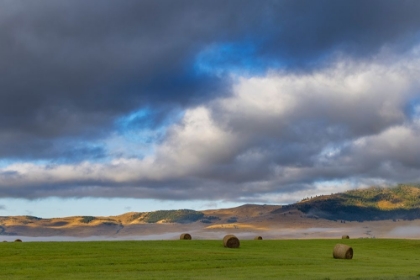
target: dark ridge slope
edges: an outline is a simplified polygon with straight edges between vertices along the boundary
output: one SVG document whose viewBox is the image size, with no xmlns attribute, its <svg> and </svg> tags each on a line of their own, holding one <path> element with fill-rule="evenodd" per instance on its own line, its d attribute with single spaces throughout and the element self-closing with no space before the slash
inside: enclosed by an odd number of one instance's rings
<svg viewBox="0 0 420 280">
<path fill-rule="evenodd" d="M 362 221 L 395 219 L 400 219 L 411 220 L 420 218 L 420 185 L 401 185 L 390 188 L 372 187 L 365 189 L 353 190 L 342 193 L 313 197 L 315 198 L 306 198 L 295 204 L 298 209 L 305 213 L 316 217 L 334 220 Z"/>
</svg>

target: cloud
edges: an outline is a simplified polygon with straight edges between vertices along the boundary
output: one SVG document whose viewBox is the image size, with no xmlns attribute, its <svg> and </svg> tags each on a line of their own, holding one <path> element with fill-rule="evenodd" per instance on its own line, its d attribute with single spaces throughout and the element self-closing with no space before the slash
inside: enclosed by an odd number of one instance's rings
<svg viewBox="0 0 420 280">
<path fill-rule="evenodd" d="M 0 56 L 3 62 L 0 71 L 3 78 L 0 108 L 1 148 L 8 145 L 9 149 L 0 149 L 0 156 L 24 158 L 61 158 L 60 154 L 53 148 L 58 140 L 64 142 L 57 149 L 67 149 L 77 143 L 101 138 L 113 128 L 113 120 L 131 111 L 150 104 L 164 108 L 168 104 L 179 106 L 190 102 L 190 98 L 199 99 L 207 97 L 204 88 L 210 90 L 218 87 L 219 82 L 213 78 L 204 76 L 194 80 L 192 70 L 188 68 L 188 56 L 202 40 L 190 42 L 188 37 L 177 35 L 191 29 L 191 33 L 207 33 L 204 25 L 192 25 L 182 15 L 178 5 L 148 2 L 137 3 L 131 0 L 119 6 L 111 1 L 98 6 L 81 1 L 66 4 L 47 1 L 41 5 L 33 3 L 28 5 L 17 2 L 6 2 L 2 4 L 1 14 L 3 30 L 0 34 Z M 156 17 L 149 16 L 156 11 Z M 176 83 L 176 87 L 166 88 Z"/>
<path fill-rule="evenodd" d="M 420 158 L 418 140 L 420 130 L 417 110 L 420 86 L 418 80 L 420 69 L 419 48 L 414 48 L 404 55 L 392 54 L 385 49 L 369 60 L 355 61 L 342 56 L 327 67 L 314 71 L 301 73 L 273 70 L 262 76 L 231 76 L 231 94 L 186 109 L 180 120 L 168 126 L 161 141 L 154 143 L 154 152 L 143 157 L 127 157 L 127 152 L 106 162 L 85 161 L 77 163 L 58 164 L 14 163 L 0 169 L 1 195 L 32 198 L 50 196 L 76 196 L 131 197 L 165 199 L 211 199 L 235 201 L 274 202 L 289 202 L 303 197 L 302 193 L 311 194 L 326 193 L 372 184 L 391 184 L 404 181 L 419 181 Z"/>
<path fill-rule="evenodd" d="M 337 52 L 357 60 L 368 58 L 384 47 L 402 53 L 418 43 L 420 22 L 417 12 L 420 5 L 419 1 L 406 1 L 402 4 L 392 1 L 353 1 L 346 3 L 334 1 L 266 1 L 178 1 L 171 3 L 164 1 L 125 1 L 119 4 L 108 0 L 97 3 L 82 1 L 60 2 L 47 0 L 42 2 L 5 1 L 0 4 L 0 59 L 2 63 L 0 70 L 2 90 L 0 97 L 0 157 L 15 160 L 45 160 L 75 162 L 102 160 L 105 155 L 102 147 L 89 145 L 90 141 L 100 141 L 115 132 L 115 120 L 147 107 L 159 114 L 151 114 L 150 118 L 165 119 L 167 108 L 187 109 L 230 94 L 229 76 L 232 72 L 264 75 L 269 68 L 308 72 L 328 64 Z M 150 121 L 152 129 L 160 126 L 160 121 Z M 78 153 L 64 153 L 76 146 Z"/>
<path fill-rule="evenodd" d="M 373 176 L 394 182 L 416 182 L 420 180 L 418 173 L 420 166 L 420 161 L 418 157 L 418 153 L 420 146 L 418 139 L 420 135 L 420 127 L 417 125 L 401 125 L 392 127 L 377 135 L 362 137 L 353 142 L 351 145 L 344 150 L 338 162 L 346 162 L 346 165 L 354 167 L 354 170 L 362 174 L 367 173 Z"/>
</svg>

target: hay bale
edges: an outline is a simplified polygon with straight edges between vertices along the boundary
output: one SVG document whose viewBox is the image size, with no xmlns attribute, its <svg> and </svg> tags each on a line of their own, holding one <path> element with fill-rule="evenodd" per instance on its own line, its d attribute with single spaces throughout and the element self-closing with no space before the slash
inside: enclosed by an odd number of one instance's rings
<svg viewBox="0 0 420 280">
<path fill-rule="evenodd" d="M 256 240 L 261 240 L 264 239 L 260 236 L 257 236 L 253 239 Z"/>
<path fill-rule="evenodd" d="M 17 239 L 13 242 L 22 242 L 22 240 L 21 239 Z"/>
<path fill-rule="evenodd" d="M 232 235 L 226 235 L 223 239 L 224 248 L 225 247 L 230 248 L 239 248 L 240 244 L 240 242 L 238 238 L 236 236 Z"/>
<path fill-rule="evenodd" d="M 344 235 L 343 234 L 342 239 L 350 239 L 349 235 Z"/>
<path fill-rule="evenodd" d="M 353 257 L 353 251 L 352 247 L 349 246 L 344 244 L 336 244 L 333 250 L 333 257 L 337 259 L 352 259 Z"/>
<path fill-rule="evenodd" d="M 184 233 L 180 235 L 180 240 L 191 240 L 192 239 L 191 235 L 187 233 Z"/>
</svg>

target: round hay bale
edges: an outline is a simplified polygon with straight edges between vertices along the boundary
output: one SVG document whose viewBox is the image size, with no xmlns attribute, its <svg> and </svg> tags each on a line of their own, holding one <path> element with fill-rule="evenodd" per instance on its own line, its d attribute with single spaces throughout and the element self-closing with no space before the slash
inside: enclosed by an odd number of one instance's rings
<svg viewBox="0 0 420 280">
<path fill-rule="evenodd" d="M 352 259 L 353 257 L 353 251 L 352 247 L 349 246 L 344 244 L 336 244 L 333 250 L 333 257 L 337 259 Z"/>
<path fill-rule="evenodd" d="M 343 234 L 342 239 L 350 239 L 349 235 L 344 235 Z"/>
<path fill-rule="evenodd" d="M 260 236 L 257 236 L 253 239 L 256 240 L 261 240 L 264 239 Z"/>
<path fill-rule="evenodd" d="M 191 235 L 187 233 L 184 233 L 180 235 L 180 240 L 191 240 L 192 239 Z"/>
<path fill-rule="evenodd" d="M 22 240 L 21 239 L 17 239 L 13 242 L 22 242 Z"/>
<path fill-rule="evenodd" d="M 236 236 L 232 235 L 226 235 L 223 239 L 224 248 L 225 247 L 230 248 L 239 248 L 240 244 L 240 242 L 238 238 Z"/>
</svg>

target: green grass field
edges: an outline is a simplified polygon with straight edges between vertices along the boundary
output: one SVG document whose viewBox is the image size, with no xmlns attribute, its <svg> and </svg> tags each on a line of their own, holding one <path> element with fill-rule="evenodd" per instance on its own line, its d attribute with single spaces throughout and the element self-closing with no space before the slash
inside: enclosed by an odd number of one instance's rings
<svg viewBox="0 0 420 280">
<path fill-rule="evenodd" d="M 25 242 L 21 243 L 9 242 L 0 243 L 0 279 L 98 279 L 102 280 L 111 279 L 253 279 L 414 279 L 420 279 L 420 240 L 392 240 L 372 239 L 338 240 L 242 240 L 240 249 L 223 248 L 222 241 L 211 240 L 207 241 L 200 240 L 142 241 L 65 242 Z M 353 246 L 354 256 L 352 260 L 332 259 L 333 246 L 339 242 Z"/>
</svg>

